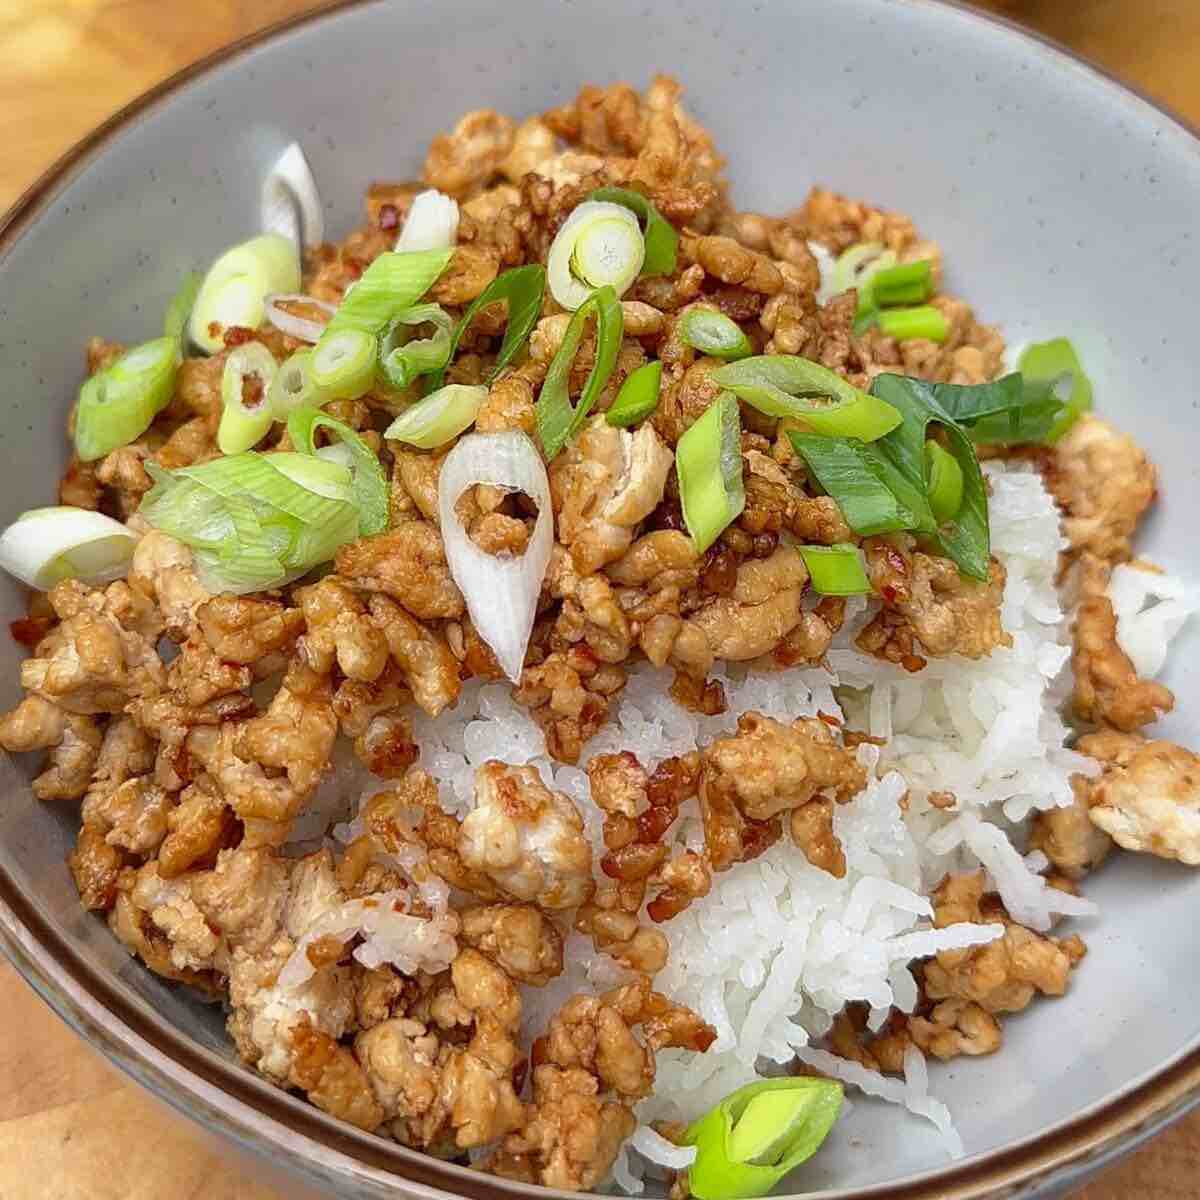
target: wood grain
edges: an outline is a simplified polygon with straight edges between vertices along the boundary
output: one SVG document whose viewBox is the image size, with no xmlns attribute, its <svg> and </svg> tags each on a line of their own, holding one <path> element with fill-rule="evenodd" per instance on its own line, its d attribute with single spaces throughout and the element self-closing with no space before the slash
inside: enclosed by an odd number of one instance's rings
<svg viewBox="0 0 1200 1200">
<path fill-rule="evenodd" d="M 113 1070 L 61 1023 L 4 964 L 0 969 L 0 1200 L 283 1200 L 280 1196 L 231 1172 L 218 1147 Z M 304 0 L 0 0 L 0 208 L 7 207 L 36 176 L 85 132 L 147 88 L 196 58 L 279 19 L 317 6 Z M 1200 124 L 1200 4 L 1195 0 L 992 0 L 984 5 L 1060 39 Z M 1075 1200 L 1195 1200 L 1200 1194 L 1200 1115 L 1179 1125 L 1080 1194 Z"/>
</svg>

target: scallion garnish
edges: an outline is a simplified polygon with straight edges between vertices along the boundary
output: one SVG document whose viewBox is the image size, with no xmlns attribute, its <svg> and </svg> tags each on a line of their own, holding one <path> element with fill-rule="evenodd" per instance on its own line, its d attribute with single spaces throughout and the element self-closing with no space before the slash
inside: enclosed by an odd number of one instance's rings
<svg viewBox="0 0 1200 1200">
<path fill-rule="evenodd" d="M 274 419 L 284 421 L 292 411 L 301 407 L 319 407 L 331 398 L 320 390 L 312 378 L 312 349 L 296 351 L 277 369 L 267 393 Z"/>
<path fill-rule="evenodd" d="M 238 454 L 256 445 L 270 429 L 275 417 L 269 397 L 269 391 L 277 372 L 277 364 L 270 352 L 261 342 L 249 342 L 237 347 L 228 354 L 223 370 L 221 391 L 223 408 L 217 435 L 218 446 L 223 454 Z"/>
<path fill-rule="evenodd" d="M 662 373 L 662 362 L 656 359 L 644 364 L 636 369 L 624 380 L 613 403 L 605 414 L 608 424 L 620 427 L 632 426 L 652 414 L 658 408 Z"/>
<path fill-rule="evenodd" d="M 880 308 L 875 318 L 881 332 L 899 341 L 922 339 L 938 343 L 945 342 L 949 332 L 948 320 L 937 308 L 927 305 L 908 308 Z"/>
<path fill-rule="evenodd" d="M 730 392 L 722 392 L 701 416 L 681 436 L 676 447 L 676 465 L 684 520 L 698 552 L 703 553 L 744 510 L 745 496 L 742 469 L 740 417 L 736 398 Z"/>
<path fill-rule="evenodd" d="M 582 426 L 614 368 L 623 336 L 623 316 L 620 303 L 612 287 L 606 286 L 596 290 L 576 311 L 569 322 L 561 344 L 550 364 L 535 407 L 538 432 L 547 461 L 551 461 Z M 577 404 L 572 408 L 569 395 L 570 372 L 587 320 L 594 313 L 596 320 L 596 345 L 595 360 Z"/>
<path fill-rule="evenodd" d="M 870 276 L 864 291 L 869 292 L 870 299 L 878 306 L 924 304 L 934 293 L 932 262 L 927 259 L 878 269 Z"/>
<path fill-rule="evenodd" d="M 938 406 L 966 430 L 973 441 L 979 444 L 1012 445 L 1039 443 L 1047 440 L 1063 412 L 1064 404 L 1055 394 L 1053 385 L 1050 381 L 1025 379 L 1017 372 L 988 383 L 977 385 L 929 384 L 925 388 Z"/>
<path fill-rule="evenodd" d="M 397 252 L 412 252 L 453 247 L 457 239 L 460 216 L 457 201 L 435 189 L 429 189 L 416 195 L 410 205 L 403 229 L 394 247 Z"/>
<path fill-rule="evenodd" d="M 412 252 L 385 252 L 372 261 L 360 277 L 346 292 L 340 304 L 327 325 L 321 341 L 337 332 L 351 329 L 375 335 L 380 334 L 397 314 L 413 306 L 428 290 L 443 272 L 451 259 L 453 251 L 447 248 Z"/>
<path fill-rule="evenodd" d="M 842 439 L 789 430 L 788 436 L 795 450 L 803 459 L 819 486 L 837 502 L 847 523 L 855 533 L 865 536 L 913 528 L 916 517 L 903 506 L 882 478 L 879 461 L 867 452 L 865 444 L 855 439 Z"/>
<path fill-rule="evenodd" d="M 194 307 L 201 285 L 203 277 L 199 272 L 192 271 L 187 273 L 168 305 L 164 319 L 164 335 L 175 339 L 182 344 L 189 317 Z"/>
<path fill-rule="evenodd" d="M 880 243 L 859 243 L 847 248 L 836 260 L 832 272 L 829 291 L 832 296 L 854 288 L 858 292 L 859 311 L 871 306 L 867 286 L 872 275 L 895 264 L 896 256 L 893 251 L 887 250 Z"/>
<path fill-rule="evenodd" d="M 94 461 L 141 436 L 173 395 L 179 356 L 179 341 L 173 337 L 165 336 L 142 344 L 127 351 L 106 367 L 86 380 L 80 390 L 75 419 L 74 438 L 77 456 L 83 461 Z"/>
<path fill-rule="evenodd" d="M 699 306 L 691 306 L 681 315 L 678 326 L 678 333 L 683 342 L 704 354 L 728 360 L 743 359 L 753 354 L 753 346 L 741 328 L 731 319 L 717 310 Z"/>
<path fill-rule="evenodd" d="M 769 416 L 790 418 L 803 423 L 806 428 L 823 435 L 853 437 L 865 442 L 877 439 L 900 425 L 900 414 L 873 394 L 856 388 L 836 373 L 804 358 L 784 355 L 767 355 L 747 358 L 719 369 L 710 375 L 714 382 L 731 391 L 741 400 Z"/>
<path fill-rule="evenodd" d="M 514 359 L 530 335 L 541 314 L 546 281 L 546 269 L 540 264 L 532 264 L 504 271 L 498 275 L 467 309 L 454 331 L 447 360 L 452 361 L 462 338 L 479 312 L 495 303 L 506 302 L 508 311 L 506 330 L 489 378 L 489 382 Z M 430 382 L 433 389 L 440 387 L 444 378 L 444 371 L 434 372 Z"/>
<path fill-rule="evenodd" d="M 697 1156 L 689 1169 L 688 1182 L 692 1195 L 701 1200 L 749 1200 L 767 1195 L 782 1178 L 814 1154 L 833 1127 L 842 1105 L 843 1089 L 837 1081 L 805 1076 L 796 1076 L 765 1080 L 739 1088 L 689 1127 L 682 1144 L 696 1146 Z"/>
<path fill-rule="evenodd" d="M 673 275 L 676 269 L 679 235 L 673 227 L 658 211 L 652 202 L 642 193 L 629 189 L 617 187 L 602 187 L 589 193 L 587 200 L 617 204 L 629 209 L 639 217 L 644 231 L 644 259 L 641 274 L 646 276 Z"/>
<path fill-rule="evenodd" d="M 380 341 L 380 367 L 389 384 L 398 389 L 409 387 L 420 375 L 443 371 L 449 361 L 452 344 L 452 319 L 439 304 L 414 305 L 395 316 Z M 434 331 L 429 337 L 413 338 L 410 331 L 423 324 L 433 325 Z"/>
<path fill-rule="evenodd" d="M 483 386 L 448 384 L 428 395 L 399 415 L 383 434 L 385 438 L 399 441 L 424 449 L 435 449 L 447 444 L 473 424 L 489 389 Z"/>
<path fill-rule="evenodd" d="M 22 514 L 0 534 L 0 567 L 34 589 L 47 590 L 65 578 L 77 578 L 90 585 L 106 584 L 126 575 L 137 539 L 136 535 L 121 523 L 101 513 L 69 506 L 35 508 Z"/>
<path fill-rule="evenodd" d="M 361 436 L 348 425 L 314 408 L 305 407 L 293 410 L 287 419 L 287 430 L 292 443 L 302 455 L 316 455 L 315 433 L 318 428 L 324 428 L 334 435 L 350 453 L 351 493 L 357 512 L 360 533 L 365 537 L 386 529 L 388 517 L 388 482 L 377 455 Z"/>
<path fill-rule="evenodd" d="M 1056 396 L 1064 401 L 1064 408 L 1043 439 L 1052 445 L 1071 427 L 1082 413 L 1090 411 L 1093 405 L 1093 387 L 1071 342 L 1065 338 L 1058 338 L 1042 343 L 1032 344 L 1025 349 L 1019 361 L 1019 369 L 1028 384 L 1049 384 Z"/>
<path fill-rule="evenodd" d="M 200 580 L 210 591 L 240 594 L 280 586 L 333 557 L 338 547 L 359 536 L 359 512 L 350 498 L 352 483 L 350 472 L 335 464 L 299 455 L 261 454 L 250 451 L 169 472 L 149 461 L 145 467 L 156 483 L 143 499 L 139 512 L 151 524 L 192 547 Z"/>
<path fill-rule="evenodd" d="M 925 444 L 925 465 L 929 503 L 935 521 L 940 525 L 953 519 L 961 505 L 963 493 L 963 473 L 957 459 L 946 451 L 936 440 L 928 439 Z"/>
<path fill-rule="evenodd" d="M 279 234 L 267 233 L 233 247 L 220 256 L 205 275 L 193 305 L 187 328 L 191 341 L 206 353 L 214 353 L 223 348 L 223 331 L 233 327 L 257 329 L 264 317 L 265 299 L 270 293 L 299 291 L 301 280 L 299 254 L 296 246 L 290 239 Z"/>
<path fill-rule="evenodd" d="M 365 394 L 374 383 L 378 359 L 379 339 L 373 334 L 354 328 L 345 328 L 324 334 L 312 352 L 308 365 L 312 381 L 320 392 L 331 398 L 353 399 Z"/>
<path fill-rule="evenodd" d="M 839 543 L 831 545 L 800 545 L 796 547 L 804 561 L 809 573 L 814 591 L 823 595 L 844 596 L 866 594 L 871 590 L 858 546 L 847 543 Z"/>
<path fill-rule="evenodd" d="M 260 198 L 261 224 L 264 231 L 280 234 L 295 243 L 298 249 L 317 246 L 324 240 L 323 209 L 314 177 L 306 157 L 298 142 L 292 142 L 282 152 L 263 183 Z"/>
<path fill-rule="evenodd" d="M 578 309 L 598 288 L 608 286 L 619 296 L 635 281 L 643 265 L 645 252 L 644 239 L 636 216 L 626 206 L 600 201 L 585 201 L 574 209 L 557 232 L 548 252 L 547 263 L 548 284 L 555 300 L 567 311 Z"/>
</svg>

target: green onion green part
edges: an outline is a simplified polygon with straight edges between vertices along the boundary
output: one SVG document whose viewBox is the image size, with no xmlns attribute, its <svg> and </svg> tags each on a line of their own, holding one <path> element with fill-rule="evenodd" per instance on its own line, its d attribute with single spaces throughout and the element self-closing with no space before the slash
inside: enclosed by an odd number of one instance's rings
<svg viewBox="0 0 1200 1200">
<path fill-rule="evenodd" d="M 614 369 L 623 336 L 623 316 L 620 303 L 613 288 L 606 286 L 596 290 L 574 313 L 567 327 L 561 345 L 551 361 L 535 407 L 539 438 L 547 461 L 551 461 L 582 426 Z M 587 321 L 594 312 L 597 327 L 595 360 L 577 404 L 572 408 L 569 395 L 569 376 Z"/>
<path fill-rule="evenodd" d="M 313 458 L 297 482 L 297 455 L 261 454 L 251 451 L 168 472 L 150 460 L 145 467 L 155 482 L 138 511 L 151 524 L 193 548 L 197 571 L 203 585 L 212 591 L 242 594 L 280 586 L 332 558 L 338 547 L 359 537 L 359 513 L 348 499 L 351 475 L 339 466 Z"/>
<path fill-rule="evenodd" d="M 935 521 L 940 525 L 953 519 L 961 506 L 963 494 L 963 473 L 958 461 L 935 440 L 929 438 L 925 444 L 925 464 L 929 504 Z"/>
<path fill-rule="evenodd" d="M 399 313 L 413 306 L 429 289 L 449 264 L 454 250 L 446 249 L 405 252 L 385 252 L 372 261 L 360 278 L 347 289 L 340 304 L 327 324 L 320 342 L 340 331 L 354 330 L 374 335 L 380 334 Z"/>
<path fill-rule="evenodd" d="M 491 305 L 503 301 L 507 302 L 508 312 L 506 330 L 488 381 L 492 381 L 517 355 L 529 337 L 541 314 L 546 283 L 546 269 L 540 264 L 531 264 L 501 272 L 472 303 L 458 323 L 451 340 L 448 361 L 452 361 L 462 338 L 479 312 Z M 440 387 L 444 379 L 444 371 L 434 373 L 431 383 L 433 389 Z"/>
<path fill-rule="evenodd" d="M 791 418 L 803 424 L 806 429 L 825 436 L 853 437 L 865 442 L 874 441 L 900 425 L 900 414 L 874 395 L 856 388 L 834 372 L 804 358 L 782 355 L 766 355 L 743 359 L 714 371 L 711 376 L 714 382 L 731 391 L 741 400 L 769 416 Z"/>
<path fill-rule="evenodd" d="M 884 306 L 924 304 L 934 293 L 932 262 L 927 259 L 915 262 L 880 268 L 872 274 L 867 288 L 875 305 Z"/>
<path fill-rule="evenodd" d="M 765 1196 L 791 1171 L 815 1154 L 838 1118 L 843 1096 L 842 1084 L 805 1075 L 764 1080 L 737 1090 L 690 1126 L 684 1135 L 683 1144 L 696 1146 L 697 1156 L 689 1169 L 688 1180 L 692 1195 L 699 1200 L 748 1200 Z"/>
<path fill-rule="evenodd" d="M 814 591 L 822 595 L 845 596 L 867 594 L 871 589 L 864 567 L 860 550 L 856 545 L 844 543 L 829 545 L 797 545 L 798 549 L 808 570 Z"/>
<path fill-rule="evenodd" d="M 859 311 L 872 306 L 868 286 L 871 276 L 877 272 L 895 265 L 896 256 L 893 251 L 887 250 L 879 243 L 859 243 L 848 248 L 836 259 L 831 276 L 831 293 L 837 295 L 852 288 L 858 291 Z"/>
<path fill-rule="evenodd" d="M 976 444 L 1015 445 L 1045 442 L 1064 412 L 1064 402 L 1057 397 L 1051 381 L 1025 379 L 1018 373 L 1012 373 L 990 383 L 975 385 L 936 384 L 927 386 L 930 395 L 940 408 L 966 430 Z"/>
<path fill-rule="evenodd" d="M 211 355 L 224 347 L 223 332 L 234 327 L 257 329 L 264 317 L 266 295 L 278 292 L 297 292 L 301 285 L 301 271 L 298 250 L 291 240 L 278 234 L 264 234 L 231 248 L 216 260 L 205 275 L 193 304 L 187 326 L 190 339 L 200 349 Z"/>
<path fill-rule="evenodd" d="M 331 398 L 318 388 L 312 377 L 312 349 L 296 351 L 277 369 L 268 391 L 268 399 L 275 420 L 284 421 L 294 409 L 302 407 L 319 407 Z"/>
<path fill-rule="evenodd" d="M 237 454 L 250 449 L 266 435 L 275 418 L 269 396 L 269 390 L 277 372 L 277 364 L 270 352 L 261 342 L 249 342 L 234 348 L 226 359 L 222 376 L 222 412 L 217 437 L 218 447 L 224 455 Z"/>
<path fill-rule="evenodd" d="M 489 390 L 483 386 L 448 384 L 431 393 L 399 415 L 383 434 L 385 438 L 399 441 L 424 449 L 435 449 L 448 443 L 472 425 Z"/>
<path fill-rule="evenodd" d="M 615 400 L 605 414 L 607 422 L 611 425 L 625 427 L 634 425 L 651 415 L 658 408 L 662 373 L 662 364 L 660 360 L 651 360 L 629 374 L 623 382 Z"/>
<path fill-rule="evenodd" d="M 645 276 L 673 275 L 676 269 L 679 235 L 648 198 L 639 192 L 619 187 L 603 187 L 590 192 L 587 199 L 620 205 L 632 211 L 640 220 L 644 233 L 644 258 L 641 274 Z"/>
<path fill-rule="evenodd" d="M 380 344 L 380 368 L 389 385 L 398 389 L 407 388 L 421 375 L 442 371 L 447 366 L 451 352 L 453 320 L 439 304 L 416 305 L 397 314 L 382 337 Z M 411 330 L 424 324 L 434 325 L 434 332 L 426 337 L 412 338 Z"/>
<path fill-rule="evenodd" d="M 811 474 L 823 490 L 836 501 L 847 523 L 856 534 L 867 536 L 913 528 L 916 518 L 900 502 L 882 478 L 877 461 L 867 450 L 865 444 L 855 439 L 836 439 L 789 429 L 788 437 L 795 450 L 804 460 Z"/>
<path fill-rule="evenodd" d="M 1093 408 L 1093 387 L 1071 342 L 1063 337 L 1045 342 L 1032 344 L 1023 351 L 1019 363 L 1019 369 L 1027 383 L 1049 384 L 1057 397 L 1064 401 L 1064 408 L 1043 439 L 1050 444 L 1056 442 L 1078 419 L 1081 414 Z"/>
<path fill-rule="evenodd" d="M 370 390 L 375 379 L 379 345 L 378 338 L 370 333 L 355 328 L 344 328 L 323 335 L 312 352 L 308 365 L 312 381 L 316 388 L 331 399 L 355 399 Z"/>
<path fill-rule="evenodd" d="M 742 512 L 746 503 L 742 469 L 740 420 L 737 400 L 730 392 L 722 392 L 697 421 L 688 428 L 679 440 L 676 449 L 676 463 L 684 521 L 698 552 L 703 553 Z"/>
<path fill-rule="evenodd" d="M 624 206 L 607 202 L 590 200 L 577 205 L 555 235 L 547 256 L 547 279 L 552 294 L 559 305 L 569 311 L 578 309 L 597 288 L 609 286 L 620 296 L 637 278 L 644 262 L 644 241 L 636 215 Z"/>
<path fill-rule="evenodd" d="M 192 271 L 186 275 L 169 304 L 164 317 L 164 335 L 182 342 L 190 315 L 194 307 L 201 285 L 203 277 L 199 272 Z"/>
<path fill-rule="evenodd" d="M 109 365 L 86 380 L 80 390 L 75 418 L 74 437 L 76 452 L 81 461 L 93 461 L 135 440 L 148 429 L 155 417 L 169 402 L 173 394 L 178 366 L 179 342 L 175 337 L 164 336 L 131 348 Z"/>
<path fill-rule="evenodd" d="M 685 310 L 678 324 L 679 336 L 684 343 L 704 354 L 729 360 L 743 359 L 753 354 L 753 346 L 741 328 L 730 318 L 717 310 L 699 306 L 692 306 Z"/>
<path fill-rule="evenodd" d="M 323 427 L 348 448 L 352 459 L 350 470 L 352 495 L 361 536 L 368 536 L 385 530 L 388 522 L 388 481 L 377 455 L 362 437 L 348 425 L 314 408 L 302 408 L 292 411 L 287 420 L 287 432 L 298 452 L 303 455 L 316 456 L 315 431 Z"/>
<path fill-rule="evenodd" d="M 882 309 L 877 312 L 876 321 L 881 331 L 886 335 L 900 341 L 923 339 L 938 343 L 945 342 L 949 332 L 949 322 L 937 308 L 926 305 L 917 307 Z"/>
</svg>

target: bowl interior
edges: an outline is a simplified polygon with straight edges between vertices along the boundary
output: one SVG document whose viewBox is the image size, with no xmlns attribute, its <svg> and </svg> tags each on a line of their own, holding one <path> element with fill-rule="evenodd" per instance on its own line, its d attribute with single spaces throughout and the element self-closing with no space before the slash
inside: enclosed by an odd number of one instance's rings
<svg viewBox="0 0 1200 1200">
<path fill-rule="evenodd" d="M 581 81 L 646 80 L 659 68 L 682 78 L 694 113 L 717 134 L 739 205 L 775 213 L 797 206 L 814 181 L 908 212 L 943 247 L 951 286 L 1014 342 L 1066 333 L 1075 339 L 1094 378 L 1099 408 L 1137 436 L 1161 468 L 1163 498 L 1141 544 L 1148 557 L 1200 577 L 1200 547 L 1185 529 L 1200 500 L 1192 355 L 1200 286 L 1200 246 L 1193 235 L 1200 157 L 1193 137 L 1153 108 L 1053 50 L 968 13 L 914 0 L 752 2 L 527 0 L 501 7 L 484 0 L 408 0 L 362 5 L 300 26 L 197 77 L 139 115 L 22 218 L 0 261 L 0 458 L 5 464 L 0 523 L 51 497 L 64 456 L 63 419 L 81 376 L 83 344 L 92 333 L 135 341 L 156 334 L 165 305 L 183 273 L 255 231 L 263 169 L 293 137 L 302 141 L 321 186 L 333 237 L 359 221 L 362 191 L 372 179 L 415 177 L 427 141 L 468 109 L 489 106 L 518 116 L 567 101 Z M 1108 1101 L 1194 1047 L 1199 1033 L 1192 913 L 1200 897 L 1200 875 L 1126 855 L 1087 884 L 1104 915 L 1081 928 L 1090 950 L 1067 998 L 1040 1002 L 1005 1024 L 1005 1045 L 997 1057 L 933 1068 L 933 1088 L 951 1107 L 970 1155 L 1012 1145 Z M 71 941 L 89 971 L 115 976 L 123 1004 L 174 1027 L 216 1057 L 232 1062 L 220 1015 L 136 966 L 79 907 L 65 865 L 77 814 L 35 803 L 26 787 L 33 763 L 1 764 L 0 875 Z M 797 1189 L 860 1189 L 943 1167 L 946 1158 L 924 1125 L 857 1097 L 846 1127 L 795 1180 Z M 1165 677 L 1179 699 L 1163 735 L 1196 741 L 1200 678 L 1183 668 L 1199 647 L 1194 632 L 1179 645 Z M 18 647 L 0 643 L 0 701 L 16 700 Z M 19 616 L 23 599 L 7 580 L 0 584 L 0 614 Z M 293 1136 L 293 1152 L 303 1160 L 312 1144 Z"/>
</svg>

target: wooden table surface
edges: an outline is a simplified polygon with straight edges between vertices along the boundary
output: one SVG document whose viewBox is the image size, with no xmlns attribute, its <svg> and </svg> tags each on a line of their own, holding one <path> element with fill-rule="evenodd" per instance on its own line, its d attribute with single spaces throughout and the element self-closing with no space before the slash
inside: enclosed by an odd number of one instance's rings
<svg viewBox="0 0 1200 1200">
<path fill-rule="evenodd" d="M 229 1169 L 213 1146 L 115 1072 L 52 1015 L 6 964 L 0 966 L 0 1200 L 282 1200 L 277 1193 L 247 1182 Z M 314 5 L 311 0 L 0 0 L 0 209 L 4 208 L 68 146 L 121 105 L 184 64 L 238 37 Z M 991 0 L 983 5 L 1035 26 L 1091 57 L 1200 123 L 1200 0 Z M 1191 1200 L 1200 1195 L 1200 1121 L 1200 1114 L 1172 1129 L 1074 1200 Z"/>
</svg>

